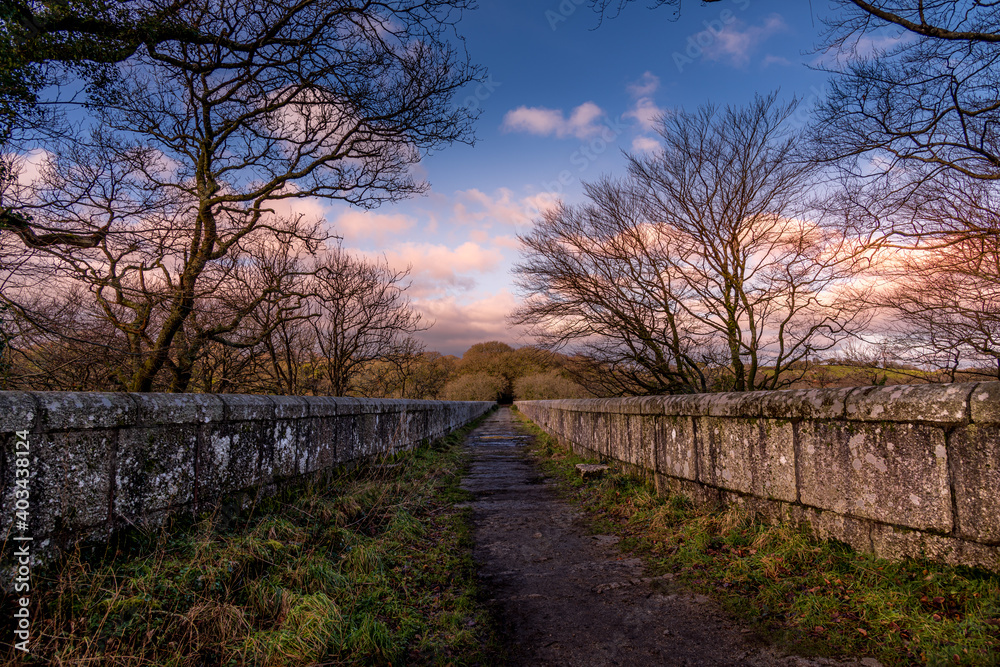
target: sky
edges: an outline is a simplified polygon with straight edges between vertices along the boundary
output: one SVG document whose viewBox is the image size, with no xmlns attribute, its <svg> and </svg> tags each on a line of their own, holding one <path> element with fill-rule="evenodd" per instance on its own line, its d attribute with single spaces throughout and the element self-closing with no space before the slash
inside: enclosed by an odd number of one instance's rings
<svg viewBox="0 0 1000 667">
<path fill-rule="evenodd" d="M 424 159 L 416 171 L 432 185 L 427 195 L 366 212 L 343 205 L 316 204 L 346 247 L 372 257 L 383 257 L 396 268 L 411 267 L 409 297 L 431 327 L 418 336 L 428 349 L 459 356 L 477 341 L 498 340 L 517 346 L 531 343 L 524 333 L 508 326 L 505 319 L 519 301 L 511 270 L 519 255 L 517 235 L 530 232 L 533 218 L 558 198 L 574 204 L 583 200 L 582 183 L 624 173 L 624 153 L 656 149 L 655 118 L 678 108 L 693 110 L 706 103 L 741 105 L 778 89 L 780 99 L 802 98 L 802 106 L 791 122 L 806 125 L 811 107 L 826 94 L 828 75 L 815 69 L 824 16 L 831 11 L 824 0 L 798 1 L 729 0 L 707 3 L 685 0 L 678 15 L 670 6 L 653 10 L 642 0 L 630 4 L 619 16 L 601 22 L 586 0 L 480 0 L 480 8 L 464 15 L 458 27 L 473 61 L 487 68 L 488 77 L 455 100 L 480 111 L 474 146 L 454 145 Z"/>
</svg>

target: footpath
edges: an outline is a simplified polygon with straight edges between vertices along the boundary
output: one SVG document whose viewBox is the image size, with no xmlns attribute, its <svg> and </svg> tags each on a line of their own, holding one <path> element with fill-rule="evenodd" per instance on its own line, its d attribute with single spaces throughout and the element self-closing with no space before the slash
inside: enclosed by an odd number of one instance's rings
<svg viewBox="0 0 1000 667">
<path fill-rule="evenodd" d="M 654 579 L 644 574 L 642 560 L 625 556 L 616 548 L 617 536 L 591 534 L 582 511 L 558 497 L 554 483 L 545 479 L 526 453 L 532 438 L 507 408 L 501 408 L 468 436 L 467 444 L 473 455 L 473 464 L 462 486 L 473 494 L 474 552 L 482 583 L 501 622 L 513 665 L 589 666 L 620 665 L 689 665 L 809 667 L 863 665 L 859 663 L 786 655 L 721 611 L 710 598 L 684 591 L 668 574 Z"/>
</svg>

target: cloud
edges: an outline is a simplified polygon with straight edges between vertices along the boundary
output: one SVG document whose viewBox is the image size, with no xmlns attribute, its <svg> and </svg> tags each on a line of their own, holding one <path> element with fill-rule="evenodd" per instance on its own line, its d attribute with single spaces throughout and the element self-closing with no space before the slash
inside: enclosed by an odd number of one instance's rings
<svg viewBox="0 0 1000 667">
<path fill-rule="evenodd" d="M 654 139 L 646 136 L 638 136 L 633 139 L 632 144 L 632 150 L 639 152 L 654 152 L 660 148 L 660 143 Z"/>
<path fill-rule="evenodd" d="M 658 90 L 660 83 L 660 79 L 647 70 L 637 81 L 631 83 L 627 86 L 627 90 L 631 96 L 635 98 L 648 97 Z"/>
<path fill-rule="evenodd" d="M 769 54 L 764 57 L 762 63 L 762 67 L 768 67 L 772 65 L 791 66 L 793 63 L 786 58 Z"/>
<path fill-rule="evenodd" d="M 485 247 L 472 241 L 468 241 L 454 248 L 441 244 L 406 242 L 380 252 L 368 251 L 360 253 L 374 259 L 384 258 L 392 268 L 402 269 L 410 265 L 412 286 L 409 295 L 418 298 L 442 293 L 450 289 L 466 292 L 475 288 L 477 284 L 474 274 L 481 274 L 494 271 L 504 259 L 500 250 Z"/>
<path fill-rule="evenodd" d="M 427 345 L 428 349 L 459 356 L 472 345 L 483 341 L 496 340 L 514 345 L 526 344 L 521 331 L 507 326 L 505 318 L 518 304 L 517 299 L 507 290 L 501 290 L 469 302 L 450 297 L 415 301 L 414 305 L 428 323 L 433 322 L 433 327 L 417 336 Z"/>
<path fill-rule="evenodd" d="M 854 61 L 873 57 L 907 44 L 916 40 L 916 36 L 908 31 L 894 31 L 885 28 L 869 33 L 865 33 L 854 39 L 849 40 L 839 48 L 831 48 L 821 53 L 813 60 L 812 65 L 826 67 L 840 67 Z"/>
<path fill-rule="evenodd" d="M 644 97 L 637 100 L 634 107 L 623 114 L 623 118 L 635 120 L 644 131 L 653 131 L 658 127 L 660 118 L 667 114 L 665 110 L 657 106 L 651 98 Z"/>
<path fill-rule="evenodd" d="M 604 114 L 603 110 L 592 102 L 588 101 L 576 107 L 570 114 L 569 118 L 565 117 L 562 110 L 522 106 L 506 113 L 500 129 L 506 132 L 524 132 L 541 136 L 553 135 L 558 138 L 575 137 L 579 139 L 587 139 L 600 133 L 602 126 L 598 121 Z"/>
<path fill-rule="evenodd" d="M 746 25 L 741 21 L 737 21 L 714 33 L 714 40 L 704 48 L 704 58 L 715 61 L 723 61 L 738 67 L 746 66 L 754 49 L 761 43 L 778 33 L 787 30 L 788 26 L 779 14 L 771 14 L 759 25 Z"/>
<path fill-rule="evenodd" d="M 382 245 L 417 226 L 417 220 L 410 216 L 403 214 L 387 214 L 358 210 L 347 210 L 336 218 L 332 224 L 334 233 L 343 236 L 346 243 L 357 243 L 363 241 L 374 241 Z"/>
</svg>

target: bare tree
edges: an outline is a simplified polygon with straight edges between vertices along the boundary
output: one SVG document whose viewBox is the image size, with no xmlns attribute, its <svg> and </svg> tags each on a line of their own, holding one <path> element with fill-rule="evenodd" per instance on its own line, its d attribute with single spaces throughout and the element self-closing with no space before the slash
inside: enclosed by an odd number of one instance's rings
<svg viewBox="0 0 1000 667">
<path fill-rule="evenodd" d="M 890 278 L 889 286 L 873 295 L 875 302 L 888 316 L 883 332 L 897 361 L 917 366 L 924 370 L 925 380 L 938 378 L 953 382 L 962 377 L 985 376 L 1000 380 L 1000 237 L 982 235 L 975 238 L 962 238 L 949 245 L 940 245 L 902 255 Z"/>
<path fill-rule="evenodd" d="M 778 105 L 773 94 L 744 108 L 717 109 L 708 105 L 696 113 L 678 113 L 661 123 L 662 149 L 652 157 L 630 157 L 630 177 L 626 182 L 605 181 L 587 187 L 588 205 L 577 207 L 562 206 L 546 214 L 522 240 L 528 252 L 515 271 L 528 301 L 511 316 L 553 348 L 577 342 L 605 371 L 607 390 L 619 393 L 646 393 L 770 389 L 788 385 L 803 373 L 798 363 L 832 347 L 863 318 L 840 290 L 855 268 L 840 233 L 801 218 L 811 180 L 810 166 L 797 158 L 794 138 L 785 123 L 796 104 Z"/>
<path fill-rule="evenodd" d="M 993 183 L 1000 180 L 1000 49 L 1000 19 L 992 2 L 940 0 L 896 0 L 878 3 L 861 0 L 838 0 L 839 12 L 828 19 L 824 45 L 832 75 L 830 97 L 819 107 L 813 133 L 815 151 L 821 159 L 839 165 L 846 190 L 838 205 L 855 225 L 867 225 L 877 239 L 904 237 L 918 243 L 940 233 L 955 234 L 956 227 L 936 228 L 939 217 L 922 213 L 921 206 L 935 206 L 942 190 L 960 191 L 969 182 Z M 968 229 L 973 235 L 983 230 Z"/>
<path fill-rule="evenodd" d="M 409 336 L 427 328 L 421 322 L 421 316 L 412 308 L 406 295 L 408 270 L 396 270 L 379 261 L 370 261 L 352 256 L 338 247 L 326 257 L 316 275 L 310 301 L 313 317 L 309 322 L 314 332 L 315 350 L 312 371 L 323 378 L 323 390 L 339 397 L 360 393 L 358 381 L 364 371 L 370 370 L 373 363 L 393 365 L 402 364 L 423 350 Z"/>
<path fill-rule="evenodd" d="M 273 213 L 279 202 L 309 196 L 338 199 L 368 207 L 423 191 L 425 185 L 412 179 L 409 168 L 425 151 L 468 138 L 471 119 L 467 110 L 449 105 L 452 93 L 479 74 L 447 41 L 447 34 L 466 0 L 401 0 L 355 6 L 340 0 L 306 0 L 291 5 L 277 0 L 196 0 L 178 9 L 179 21 L 227 38 L 203 44 L 170 41 L 148 45 L 124 64 L 128 74 L 100 99 L 91 100 L 98 124 L 87 143 L 57 146 L 62 157 L 53 160 L 45 184 L 29 199 L 15 202 L 32 220 L 32 233 L 87 238 L 87 243 L 34 244 L 22 234 L 21 241 L 45 255 L 34 267 L 86 283 L 105 316 L 127 341 L 130 360 L 126 389 L 148 392 L 165 370 L 174 376 L 171 389 L 186 389 L 199 346 L 209 341 L 225 345 L 253 344 L 233 338 L 247 314 L 275 297 L 284 286 L 273 282 L 259 291 L 219 293 L 224 278 L 237 272 L 247 243 L 294 243 L 315 247 L 325 236 L 321 229 Z M 229 299 L 231 318 L 195 314 L 200 303 L 213 307 Z M 23 281 L 6 296 L 12 302 L 22 297 L 27 288 Z"/>
<path fill-rule="evenodd" d="M 848 60 L 841 68 L 835 69 L 830 97 L 820 109 L 817 130 L 824 156 L 831 159 L 876 155 L 887 160 L 881 171 L 902 165 L 925 174 L 949 169 L 976 179 L 1000 179 L 1000 145 L 997 134 L 1000 106 L 997 91 L 1000 84 L 1000 19 L 992 2 L 940 0 L 901 0 L 873 3 L 858 0 L 838 0 L 841 11 L 828 21 L 825 49 Z M 872 32 L 885 28 L 892 29 L 884 45 L 869 52 L 859 52 L 859 44 L 871 45 Z"/>
</svg>

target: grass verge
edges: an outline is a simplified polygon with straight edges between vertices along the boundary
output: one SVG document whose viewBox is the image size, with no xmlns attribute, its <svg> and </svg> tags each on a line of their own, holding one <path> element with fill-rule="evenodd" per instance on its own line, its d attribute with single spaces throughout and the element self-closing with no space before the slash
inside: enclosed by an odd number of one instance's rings
<svg viewBox="0 0 1000 667">
<path fill-rule="evenodd" d="M 558 481 L 563 491 L 587 510 L 596 531 L 621 535 L 621 548 L 645 559 L 652 575 L 672 572 L 691 589 L 713 596 L 729 612 L 746 621 L 774 643 L 803 655 L 874 657 L 885 665 L 1000 665 L 1000 575 L 970 568 L 950 567 L 919 560 L 895 562 L 855 552 L 842 543 L 818 541 L 803 531 L 784 524 L 765 525 L 741 510 L 695 507 L 684 496 L 659 496 L 650 482 L 614 469 L 600 479 L 581 481 L 574 464 L 588 461 L 562 449 L 557 442 L 519 414 L 536 436 L 535 454 L 546 472 Z"/>
<path fill-rule="evenodd" d="M 469 427 L 432 445 L 376 464 L 337 474 L 332 480 L 282 493 L 225 522 L 217 515 L 183 525 L 179 521 L 153 535 L 137 535 L 116 554 L 76 553 L 32 575 L 32 656 L 14 650 L 6 636 L 0 653 L 6 664 L 208 666 L 290 665 L 495 664 L 501 646 L 486 608 L 477 598 L 469 510 L 454 507 L 467 496 L 458 486 L 468 459 L 461 442 Z M 10 619 L 13 608 L 7 599 L 1 617 Z"/>
</svg>

